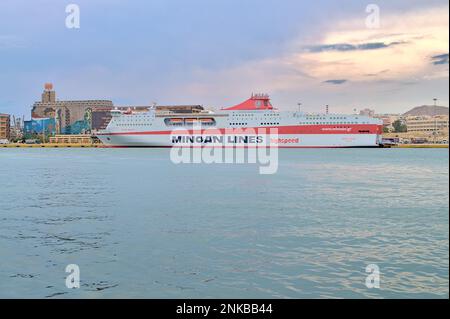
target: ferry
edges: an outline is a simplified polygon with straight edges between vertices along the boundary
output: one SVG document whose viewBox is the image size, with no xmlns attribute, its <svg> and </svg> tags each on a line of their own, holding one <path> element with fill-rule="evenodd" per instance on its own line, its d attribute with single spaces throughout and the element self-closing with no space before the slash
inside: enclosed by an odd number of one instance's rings
<svg viewBox="0 0 450 319">
<path fill-rule="evenodd" d="M 274 146 L 285 148 L 306 148 L 379 147 L 382 142 L 382 120 L 360 115 L 330 114 L 310 114 L 298 111 L 281 111 L 273 107 L 270 98 L 267 94 L 253 94 L 249 99 L 237 105 L 216 111 L 206 110 L 201 107 L 193 107 L 187 111 L 185 109 L 165 107 L 164 108 L 152 107 L 145 111 L 136 111 L 129 109 L 125 111 L 116 109 L 111 111 L 111 120 L 105 129 L 95 134 L 105 146 L 116 147 L 168 147 L 179 146 L 188 147 L 209 146 Z"/>
</svg>

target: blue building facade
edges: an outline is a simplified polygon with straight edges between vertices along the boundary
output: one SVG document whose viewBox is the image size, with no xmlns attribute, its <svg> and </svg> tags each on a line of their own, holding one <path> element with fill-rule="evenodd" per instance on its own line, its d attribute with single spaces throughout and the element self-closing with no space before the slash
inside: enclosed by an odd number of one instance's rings
<svg viewBox="0 0 450 319">
<path fill-rule="evenodd" d="M 24 121 L 24 135 L 43 134 L 48 135 L 55 134 L 56 132 L 56 124 L 55 119 L 51 118 L 36 118 L 28 121 Z"/>
</svg>

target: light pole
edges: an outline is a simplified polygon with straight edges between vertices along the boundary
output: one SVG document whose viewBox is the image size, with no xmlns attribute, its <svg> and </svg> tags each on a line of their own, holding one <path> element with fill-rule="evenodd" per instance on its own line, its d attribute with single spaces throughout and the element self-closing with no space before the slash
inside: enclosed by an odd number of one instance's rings
<svg viewBox="0 0 450 319">
<path fill-rule="evenodd" d="M 433 109 L 435 123 L 434 132 L 434 143 L 436 143 L 437 135 L 437 116 L 436 118 L 437 114 L 437 98 L 433 98 L 434 104 L 434 111 Z"/>
<path fill-rule="evenodd" d="M 298 110 L 300 113 L 302 103 L 300 102 L 296 104 L 298 105 Z"/>
</svg>

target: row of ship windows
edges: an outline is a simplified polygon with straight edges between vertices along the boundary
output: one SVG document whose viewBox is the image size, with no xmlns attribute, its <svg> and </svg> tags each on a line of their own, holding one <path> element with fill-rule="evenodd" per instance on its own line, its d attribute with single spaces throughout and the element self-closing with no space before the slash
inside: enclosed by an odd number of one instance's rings
<svg viewBox="0 0 450 319">
<path fill-rule="evenodd" d="M 133 118 L 123 119 L 115 120 L 118 122 L 140 122 L 144 121 L 149 122 L 147 121 L 152 121 L 155 119 L 153 118 L 149 116 L 150 117 L 137 117 Z"/>
<path fill-rule="evenodd" d="M 306 119 L 309 120 L 331 120 L 329 119 L 334 120 L 347 120 L 347 117 L 327 117 L 329 118 L 325 117 L 308 117 L 307 115 Z M 354 118 L 357 119 L 358 119 L 358 117 Z"/>
<path fill-rule="evenodd" d="M 130 121 L 115 121 L 118 123 L 122 123 L 126 124 L 131 123 L 137 123 L 146 124 L 154 122 L 152 121 L 144 121 L 132 120 Z"/>
<path fill-rule="evenodd" d="M 145 118 L 151 119 L 155 118 L 152 116 L 138 115 L 134 115 L 136 116 L 132 116 L 131 119 L 133 119 L 140 118 L 138 119 Z"/>
<path fill-rule="evenodd" d="M 260 123 L 260 125 L 278 125 L 281 123 L 275 122 L 271 123 Z M 231 123 L 229 124 L 233 126 L 238 125 L 248 125 L 248 123 Z"/>
<path fill-rule="evenodd" d="M 148 125 L 152 125 L 152 123 L 125 123 L 123 124 L 116 124 L 116 126 L 137 126 Z"/>
<path fill-rule="evenodd" d="M 235 115 L 230 119 L 233 120 L 239 119 L 243 117 L 248 117 L 246 116 L 251 117 L 249 116 L 253 117 L 253 114 L 249 114 L 251 115 Z M 263 116 L 266 117 L 266 116 L 269 117 L 278 117 L 278 118 L 281 116 L 277 115 L 264 114 Z"/>
<path fill-rule="evenodd" d="M 359 123 L 357 122 L 300 122 L 299 124 L 303 125 L 312 124 L 323 124 L 328 125 L 351 124 L 357 124 Z M 368 122 L 362 122 L 358 124 L 369 124 Z"/>
<path fill-rule="evenodd" d="M 309 120 L 346 120 L 349 118 L 345 117 L 336 117 L 338 116 L 330 117 L 325 117 L 311 116 L 307 116 L 306 119 Z M 243 113 L 245 114 L 233 114 L 233 117 L 239 118 L 240 117 L 247 117 L 254 116 L 254 114 L 249 114 Z M 277 114 L 263 114 L 264 117 L 278 117 L 281 115 Z M 358 119 L 358 117 L 354 118 L 357 119 Z"/>
<path fill-rule="evenodd" d="M 230 116 L 235 117 L 251 117 L 249 116 L 253 117 L 254 115 L 255 114 L 243 113 L 234 113 Z"/>
<path fill-rule="evenodd" d="M 357 122 L 301 122 L 298 124 L 303 125 L 313 124 L 331 125 L 352 124 L 358 124 Z M 115 125 L 120 126 L 133 126 L 148 125 L 152 125 L 152 122 L 132 123 L 126 122 L 124 123 L 118 123 Z M 278 125 L 281 123 L 277 122 L 263 122 L 265 123 L 260 123 L 260 125 Z M 240 122 L 241 123 L 235 122 L 229 124 L 232 125 L 248 125 L 248 123 Z M 172 123 L 169 125 L 176 126 L 181 126 L 184 124 L 182 123 Z M 370 124 L 367 122 L 362 122 L 360 124 Z M 203 125 L 211 124 L 215 124 L 213 123 L 203 123 Z"/>
</svg>

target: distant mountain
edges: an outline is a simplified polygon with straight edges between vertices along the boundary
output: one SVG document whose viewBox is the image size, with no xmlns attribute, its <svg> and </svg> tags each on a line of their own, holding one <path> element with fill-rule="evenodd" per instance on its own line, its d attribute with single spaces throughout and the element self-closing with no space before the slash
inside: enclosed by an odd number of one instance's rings
<svg viewBox="0 0 450 319">
<path fill-rule="evenodd" d="M 418 106 L 403 114 L 405 116 L 424 116 L 429 115 L 427 116 L 440 115 L 449 115 L 449 109 L 448 107 L 440 106 L 426 105 L 422 105 L 424 106 Z"/>
</svg>

